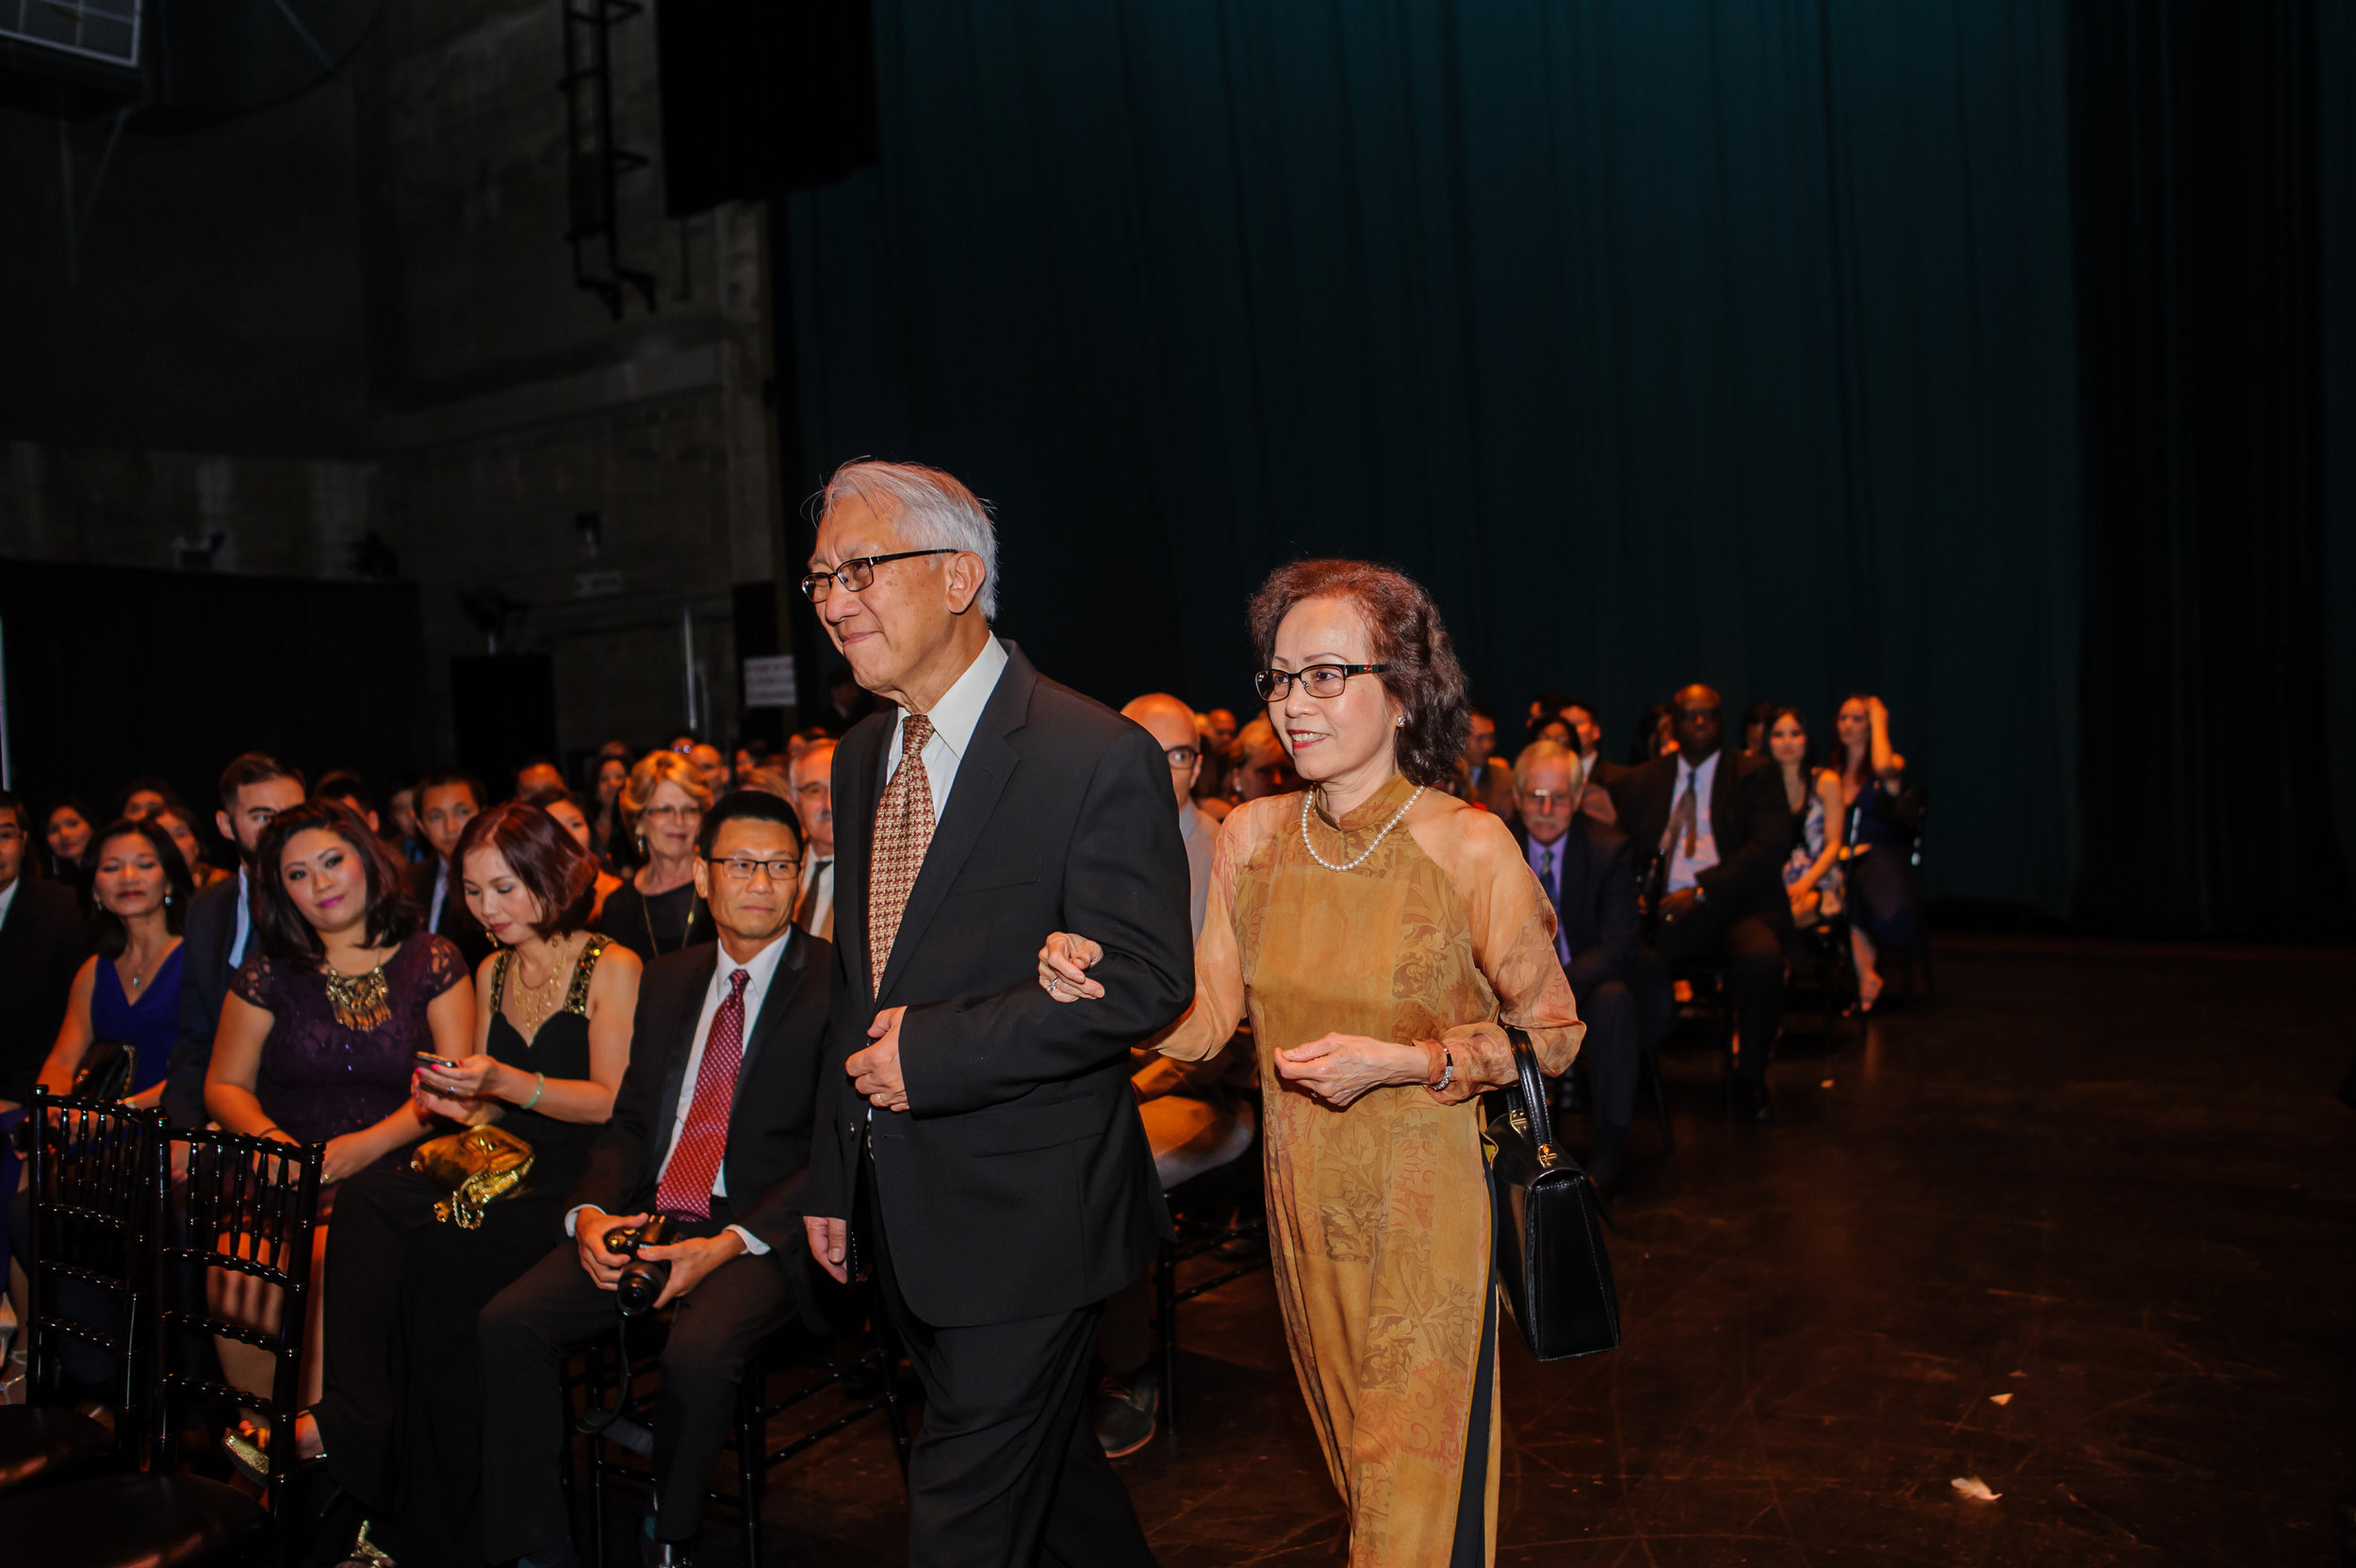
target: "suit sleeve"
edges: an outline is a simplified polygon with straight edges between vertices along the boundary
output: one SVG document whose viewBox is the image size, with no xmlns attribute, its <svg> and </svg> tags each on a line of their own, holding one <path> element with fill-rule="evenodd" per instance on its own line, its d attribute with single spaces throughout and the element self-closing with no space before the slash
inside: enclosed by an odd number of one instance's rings
<svg viewBox="0 0 2356 1568">
<path fill-rule="evenodd" d="M 662 1048 L 673 1001 L 667 994 L 671 987 L 642 985 L 632 1021 L 632 1052 L 605 1129 L 593 1146 L 584 1171 L 575 1187 L 567 1207 L 593 1205 L 607 1213 L 628 1212 L 622 1206 L 647 1180 L 654 1143 L 649 1123 L 657 1104 L 666 1053 Z"/>
<path fill-rule="evenodd" d="M 1131 727 L 1100 759 L 1068 844 L 1061 898 L 1064 928 L 1100 942 L 1105 955 L 1093 972 L 1107 994 L 1085 1005 L 1060 1005 L 1040 988 L 1031 968 L 999 993 L 910 1005 L 901 1023 L 900 1054 L 912 1116 L 961 1114 L 1014 1099 L 1044 1082 L 1072 1078 L 1128 1058 L 1128 1050 L 1178 1017 L 1191 997 L 1193 961 L 1186 860 L 1168 783 L 1167 762 L 1145 731 Z"/>
<path fill-rule="evenodd" d="M 1718 865 L 1699 873 L 1695 880 L 1712 899 L 1742 908 L 1763 901 L 1767 894 L 1781 895 L 1780 870 L 1790 850 L 1791 816 L 1783 797 L 1779 772 L 1764 766 L 1738 775 L 1745 829 L 1741 848 L 1722 858 Z"/>
<path fill-rule="evenodd" d="M 1604 858 L 1597 885 L 1591 893 L 1596 899 L 1598 943 L 1574 955 L 1567 974 L 1575 995 L 1584 996 L 1602 984 L 1625 979 L 1638 944 L 1638 919 L 1632 864 L 1632 844 L 1623 837 Z"/>
</svg>

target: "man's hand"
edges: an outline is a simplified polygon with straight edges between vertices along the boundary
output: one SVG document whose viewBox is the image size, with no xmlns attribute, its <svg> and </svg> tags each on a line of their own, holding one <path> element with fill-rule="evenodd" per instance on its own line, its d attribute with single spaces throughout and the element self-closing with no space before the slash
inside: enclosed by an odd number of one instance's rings
<svg viewBox="0 0 2356 1568">
<path fill-rule="evenodd" d="M 844 1219 L 805 1216 L 803 1219 L 812 1258 L 839 1283 L 847 1283 L 847 1223 Z"/>
<path fill-rule="evenodd" d="M 687 1239 L 667 1245 L 641 1248 L 636 1255 L 646 1260 L 670 1262 L 671 1269 L 665 1287 L 653 1304 L 655 1311 L 690 1293 L 701 1280 L 735 1257 L 748 1250 L 742 1236 L 730 1229 L 710 1237 Z"/>
<path fill-rule="evenodd" d="M 611 1292 L 616 1289 L 619 1274 L 628 1261 L 628 1255 L 610 1252 L 604 1245 L 606 1233 L 614 1229 L 633 1227 L 643 1224 L 648 1217 L 644 1214 L 615 1217 L 594 1208 L 583 1208 L 576 1217 L 575 1237 L 581 1265 L 598 1289 Z"/>
<path fill-rule="evenodd" d="M 1663 923 L 1674 924 L 1693 913 L 1697 901 L 1695 889 L 1688 889 L 1668 894 L 1661 902 L 1659 913 Z"/>
<path fill-rule="evenodd" d="M 1105 993 L 1102 984 L 1088 977 L 1086 971 L 1101 961 L 1104 956 L 1102 945 L 1075 934 L 1057 932 L 1049 935 L 1039 955 L 1039 980 L 1043 988 L 1058 1003 L 1102 998 Z"/>
<path fill-rule="evenodd" d="M 876 1043 L 850 1057 L 845 1070 L 853 1077 L 855 1089 L 875 1108 L 905 1112 L 908 1106 L 900 1060 L 899 1030 L 906 1008 L 895 1005 L 877 1014 L 867 1034 Z"/>
</svg>

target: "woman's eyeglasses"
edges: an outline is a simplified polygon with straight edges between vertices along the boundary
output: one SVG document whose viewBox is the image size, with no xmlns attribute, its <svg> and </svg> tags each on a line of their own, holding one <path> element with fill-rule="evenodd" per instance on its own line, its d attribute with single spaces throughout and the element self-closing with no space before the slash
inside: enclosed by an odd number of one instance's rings
<svg viewBox="0 0 2356 1568">
<path fill-rule="evenodd" d="M 852 559 L 841 563 L 834 569 L 812 572 L 801 579 L 798 585 L 803 595 L 813 603 L 823 602 L 837 582 L 852 594 L 863 591 L 873 584 L 875 566 L 891 562 L 924 556 L 959 552 L 955 547 L 937 547 Z"/>
<path fill-rule="evenodd" d="M 1335 698 L 1343 693 L 1348 678 L 1358 675 L 1384 673 L 1389 668 L 1386 663 L 1343 664 L 1320 663 L 1308 666 L 1299 672 L 1267 669 L 1254 673 L 1253 685 L 1264 702 L 1277 702 L 1287 696 L 1295 680 L 1301 681 L 1310 695 L 1319 698 Z"/>
</svg>

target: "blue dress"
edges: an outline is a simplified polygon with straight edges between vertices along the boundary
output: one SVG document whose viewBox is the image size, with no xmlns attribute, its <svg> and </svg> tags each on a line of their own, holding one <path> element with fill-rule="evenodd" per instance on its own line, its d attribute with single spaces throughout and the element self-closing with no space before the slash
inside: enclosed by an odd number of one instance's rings
<svg viewBox="0 0 2356 1568">
<path fill-rule="evenodd" d="M 136 1062 L 128 1091 L 136 1094 L 164 1080 L 179 1024 L 184 946 L 174 948 L 136 1000 L 126 996 L 115 963 L 103 956 L 98 959 L 90 1009 L 92 1041 L 127 1042 L 136 1048 Z"/>
<path fill-rule="evenodd" d="M 1857 800 L 1857 853 L 1848 863 L 1846 889 L 1852 921 L 1878 946 L 1911 949 L 1921 945 L 1918 882 L 1910 858 L 1912 834 L 1894 815 L 1897 800 L 1877 779 L 1870 779 Z"/>
</svg>

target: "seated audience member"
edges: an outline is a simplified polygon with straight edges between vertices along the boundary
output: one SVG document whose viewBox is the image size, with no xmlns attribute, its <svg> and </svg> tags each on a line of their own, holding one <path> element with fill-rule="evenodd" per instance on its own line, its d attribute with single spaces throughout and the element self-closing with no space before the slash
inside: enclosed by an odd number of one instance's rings
<svg viewBox="0 0 2356 1568">
<path fill-rule="evenodd" d="M 831 772 L 837 748 L 835 741 L 823 739 L 810 743 L 793 762 L 788 780 L 805 849 L 805 858 L 793 923 L 810 934 L 832 940 L 834 928 L 835 851 L 832 816 Z"/>
<path fill-rule="evenodd" d="M 669 750 L 650 753 L 633 767 L 621 797 L 624 821 L 637 853 L 638 869 L 607 902 L 598 927 L 647 962 L 710 938 L 710 913 L 697 888 L 695 844 L 702 821 L 713 801 L 702 773 L 684 756 Z"/>
<path fill-rule="evenodd" d="M 546 759 L 535 756 L 525 761 L 516 771 L 511 798 L 522 799 L 536 792 L 547 789 L 564 790 L 568 787 L 561 770 Z"/>
<path fill-rule="evenodd" d="M 727 754 L 716 744 L 697 740 L 685 754 L 702 776 L 707 789 L 714 799 L 732 789 L 734 782 Z"/>
<path fill-rule="evenodd" d="M 316 1236 L 310 1294 L 311 1333 L 300 1381 L 300 1404 L 316 1405 L 320 1390 L 319 1315 L 327 1286 L 324 1265 L 336 1187 L 436 1130 L 436 1119 L 411 1094 L 417 1053 L 456 1060 L 473 1054 L 475 992 L 456 946 L 421 928 L 399 868 L 360 819 L 337 802 L 313 801 L 278 812 L 261 837 L 253 872 L 253 941 L 223 1006 L 205 1086 L 205 1109 L 226 1131 L 292 1144 L 324 1143 L 320 1225 Z M 279 1309 L 279 1292 L 247 1277 L 209 1272 L 210 1311 L 228 1323 L 267 1323 Z M 222 1337 L 216 1342 L 224 1374 L 233 1384 L 257 1394 L 271 1388 L 273 1359 L 254 1347 Z M 227 1439 L 232 1456 L 252 1470 L 272 1438 L 248 1426 Z M 299 1456 L 316 1452 L 316 1434 L 294 1438 Z"/>
<path fill-rule="evenodd" d="M 1656 705 L 1645 710 L 1632 736 L 1628 769 L 1640 769 L 1664 756 L 1673 754 L 1677 749 L 1674 709 L 1667 705 Z"/>
<path fill-rule="evenodd" d="M 633 954 L 587 930 L 582 917 L 596 863 L 584 844 L 587 824 L 569 793 L 539 790 L 530 802 L 499 805 L 467 823 L 456 853 L 470 910 L 501 948 L 476 973 L 472 1049 L 450 1068 L 423 1067 L 415 1091 L 421 1106 L 459 1123 L 493 1122 L 530 1146 L 534 1159 L 527 1187 L 485 1205 L 472 1229 L 436 1215 L 450 1194 L 439 1182 L 396 1163 L 353 1177 L 338 1194 L 328 1264 L 337 1284 L 326 1315 L 326 1388 L 313 1413 L 332 1475 L 368 1511 L 371 1544 L 415 1568 L 483 1562 L 478 1496 L 483 1423 L 476 1323 L 483 1307 L 547 1252 L 606 1119 L 629 1060 L 641 969 Z M 578 830 L 538 802 L 552 795 L 579 824 Z"/>
<path fill-rule="evenodd" d="M 45 869 L 50 878 L 77 889 L 81 884 L 81 862 L 93 830 L 90 812 L 77 800 L 68 799 L 54 804 L 43 818 L 42 834 L 47 852 Z"/>
<path fill-rule="evenodd" d="M 1238 804 L 1300 788 L 1298 777 L 1291 770 L 1289 759 L 1266 714 L 1261 714 L 1244 726 L 1227 750 L 1230 761 L 1229 802 Z"/>
<path fill-rule="evenodd" d="M 1843 819 L 1856 822 L 1855 841 L 1845 866 L 1843 895 L 1847 904 L 1861 1012 L 1872 1013 L 1884 984 L 1876 967 L 1880 947 L 1909 949 L 1920 947 L 1919 888 L 1911 858 L 1912 833 L 1905 790 L 1906 760 L 1890 747 L 1888 710 L 1877 696 L 1858 694 L 1843 700 L 1837 717 L 1838 753 L 1835 759 Z"/>
<path fill-rule="evenodd" d="M 31 815 L 23 800 L 0 791 L 0 1142 L 14 1125 L 13 1114 L 30 1098 L 40 1070 L 57 1037 L 88 946 L 89 929 L 72 885 L 33 874 Z"/>
<path fill-rule="evenodd" d="M 1497 736 L 1495 717 L 1482 708 L 1471 709 L 1471 728 L 1464 759 L 1469 773 L 1467 798 L 1510 822 L 1514 809 L 1513 776 L 1496 754 Z"/>
<path fill-rule="evenodd" d="M 1808 757 L 1808 738 L 1804 720 L 1795 709 L 1775 708 L 1763 722 L 1767 753 L 1777 771 L 1792 817 L 1792 847 L 1783 871 L 1786 891 L 1795 927 L 1812 925 L 1840 912 L 1841 819 L 1838 776 L 1829 770 L 1811 767 Z"/>
<path fill-rule="evenodd" d="M 260 841 L 276 815 L 304 801 L 303 776 L 266 754 L 249 751 L 231 760 L 220 779 L 216 827 L 237 850 L 239 865 L 236 875 L 196 895 L 185 923 L 179 1021 L 162 1105 L 170 1121 L 177 1127 L 202 1126 L 206 1120 L 205 1085 L 225 997 L 252 945 L 252 877 Z"/>
<path fill-rule="evenodd" d="M 1165 1191 L 1243 1156 L 1251 1147 L 1257 1118 L 1249 1093 L 1256 1064 L 1231 1041 L 1228 1047 L 1203 1061 L 1179 1061 L 1142 1048 L 1133 1050 L 1133 1084 L 1160 1184 Z M 1096 1438 L 1108 1458 L 1122 1458 L 1147 1445 L 1154 1432 L 1161 1396 L 1153 1316 L 1153 1271 L 1150 1266 L 1131 1285 L 1105 1301 L 1098 1331 L 1098 1359 L 1103 1366 L 1092 1422 Z M 1193 934 L 1199 939 L 1205 915 L 1218 825 L 1191 800 L 1191 792 L 1201 761 L 1192 712 L 1174 696 L 1153 693 L 1132 700 L 1121 712 L 1149 730 L 1167 754 L 1189 873 L 1189 916 Z"/>
<path fill-rule="evenodd" d="M 572 792 L 557 788 L 541 788 L 531 792 L 522 803 L 544 809 L 591 858 L 595 872 L 588 910 L 582 924 L 593 930 L 610 895 L 623 887 L 622 879 L 596 862 L 594 836 L 585 806 Z"/>
<path fill-rule="evenodd" d="M 1765 741 L 1767 728 L 1780 705 L 1768 701 L 1751 703 L 1744 710 L 1742 723 L 1743 736 L 1742 750 L 1745 755 L 1763 759 L 1767 754 Z"/>
<path fill-rule="evenodd" d="M 144 820 L 170 805 L 181 804 L 174 789 L 168 781 L 156 776 L 147 776 L 131 781 L 117 794 L 113 820 Z"/>
<path fill-rule="evenodd" d="M 382 837 L 379 814 L 375 807 L 373 795 L 359 774 L 347 770 L 334 770 L 322 776 L 313 791 L 312 798 L 337 801 L 351 808 L 371 829 Z"/>
<path fill-rule="evenodd" d="M 416 865 L 429 858 L 432 853 L 426 843 L 417 816 L 416 787 L 415 782 L 405 782 L 395 787 L 386 797 L 388 845 L 397 859 L 405 865 Z"/>
<path fill-rule="evenodd" d="M 1596 1135 L 1587 1174 L 1606 1196 L 1617 1188 L 1623 1170 L 1623 1144 L 1632 1119 L 1640 1072 L 1642 1021 L 1634 990 L 1638 944 L 1636 890 L 1628 840 L 1576 807 L 1579 787 L 1576 753 L 1542 739 L 1524 748 L 1513 763 L 1518 815 L 1511 829 L 1558 917 L 1555 947 L 1588 1032 L 1579 1058 L 1587 1064 Z"/>
<path fill-rule="evenodd" d="M 1735 1088 L 1738 1107 L 1750 1119 L 1765 1121 L 1773 1116 L 1765 1071 L 1780 1021 L 1785 939 L 1791 932 L 1791 912 L 1780 872 L 1789 851 L 1790 813 L 1773 765 L 1722 751 L 1723 699 L 1712 689 L 1698 684 L 1681 690 L 1672 710 L 1676 750 L 1626 776 L 1615 789 L 1623 828 L 1649 867 L 1638 882 L 1654 890 L 1655 948 L 1670 969 L 1691 964 L 1722 965 L 1736 1015 L 1741 1057 Z"/>
<path fill-rule="evenodd" d="M 1558 714 L 1568 733 L 1567 749 L 1573 754 L 1579 809 L 1608 826 L 1617 826 L 1617 808 L 1609 787 L 1628 769 L 1602 757 L 1599 750 L 1603 732 L 1595 704 L 1578 697 L 1565 700 Z"/>
<path fill-rule="evenodd" d="M 619 800 L 628 782 L 630 765 L 628 758 L 601 755 L 597 761 L 590 814 L 596 852 L 610 871 L 621 872 L 636 864 Z"/>
<path fill-rule="evenodd" d="M 424 776 L 417 785 L 417 815 L 431 854 L 411 870 L 408 886 L 429 933 L 448 938 L 459 950 L 469 972 L 489 955 L 493 944 L 468 911 L 460 888 L 454 858 L 455 845 L 466 824 L 488 805 L 483 786 L 469 775 L 453 769 Z"/>
<path fill-rule="evenodd" d="M 769 760 L 771 754 L 768 743 L 756 739 L 739 743 L 733 754 L 733 777 L 742 787 Z"/>
<path fill-rule="evenodd" d="M 120 821 L 95 836 L 89 855 L 95 953 L 77 970 L 61 1026 L 40 1073 L 40 1086 L 57 1095 L 68 1094 L 101 1041 L 109 1049 L 130 1046 L 134 1057 L 122 1092 L 130 1103 L 145 1107 L 159 1102 L 177 1034 L 183 978 L 183 928 L 194 893 L 185 861 L 170 836 L 155 819 Z"/>
<path fill-rule="evenodd" d="M 615 1331 L 614 1282 L 628 1259 L 605 1247 L 606 1233 L 662 1213 L 673 1218 L 679 1239 L 642 1254 L 671 1265 L 658 1305 L 685 1298 L 664 1343 L 653 1413 L 656 1551 L 662 1561 L 689 1561 L 700 1525 L 706 1487 L 729 1429 L 736 1385 L 750 1349 L 793 1319 L 826 1332 L 834 1320 L 834 1288 L 811 1261 L 796 1200 L 808 1163 L 829 1013 L 832 946 L 790 925 L 802 850 L 789 805 L 759 791 L 729 794 L 704 815 L 694 876 L 710 907 L 709 939 L 647 966 L 640 989 L 629 1069 L 564 1218 L 572 1235 L 494 1298 L 479 1318 L 483 1400 L 483 1554 L 491 1562 L 521 1558 L 537 1568 L 577 1564 L 562 1473 L 569 1432 L 554 1388 L 569 1350 Z"/>
<path fill-rule="evenodd" d="M 201 892 L 227 879 L 230 874 L 204 858 L 204 847 L 198 836 L 193 814 L 186 806 L 172 804 L 160 808 L 148 819 L 158 824 L 169 836 L 187 868 L 194 890 Z"/>
<path fill-rule="evenodd" d="M 1548 689 L 1534 694 L 1529 706 L 1525 720 L 1524 747 L 1541 739 L 1553 739 L 1558 743 L 1562 743 L 1560 738 L 1546 735 L 1546 727 L 1561 716 L 1562 710 L 1571 700 L 1559 691 Z"/>
</svg>

